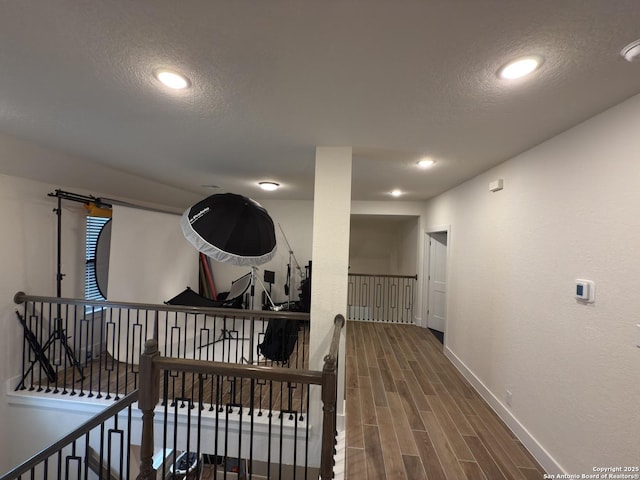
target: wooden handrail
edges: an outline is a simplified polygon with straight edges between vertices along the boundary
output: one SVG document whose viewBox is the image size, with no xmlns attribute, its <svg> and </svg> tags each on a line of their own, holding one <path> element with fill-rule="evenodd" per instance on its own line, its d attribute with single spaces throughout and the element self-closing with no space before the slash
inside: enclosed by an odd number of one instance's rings
<svg viewBox="0 0 640 480">
<path fill-rule="evenodd" d="M 325 363 L 332 358 L 337 358 L 338 353 L 339 349 L 339 343 L 341 331 L 345 324 L 345 319 L 343 315 L 339 314 L 334 318 L 334 329 L 332 339 L 330 346 L 329 353 L 324 357 Z"/>
<path fill-rule="evenodd" d="M 167 357 L 155 355 L 156 351 L 153 342 L 147 342 L 145 351 L 154 354 L 152 361 L 154 369 L 163 370 L 182 371 L 191 373 L 208 374 L 214 374 L 223 376 L 270 380 L 275 381 L 285 381 L 321 385 L 323 372 L 334 370 L 337 359 L 341 331 L 345 323 L 345 317 L 339 313 L 334 320 L 334 330 L 329 352 L 324 358 L 325 364 L 322 372 L 318 371 L 257 365 L 234 364 L 204 360 Z"/>
<path fill-rule="evenodd" d="M 14 296 L 14 303 L 21 304 L 29 301 L 36 302 L 81 306 L 93 306 L 99 308 L 115 308 L 145 310 L 151 310 L 167 312 L 177 312 L 208 315 L 213 316 L 242 316 L 249 320 L 279 318 L 284 318 L 290 320 L 309 320 L 309 313 L 280 311 L 239 309 L 211 307 L 180 306 L 174 305 L 127 302 L 87 300 L 29 295 L 23 292 L 17 292 Z"/>
<path fill-rule="evenodd" d="M 329 352 L 324 358 L 324 363 L 322 375 L 322 392 L 323 414 L 322 437 L 322 447 L 320 471 L 321 480 L 330 480 L 333 478 L 334 456 L 334 449 L 336 434 L 337 373 L 339 346 L 341 331 L 345 323 L 344 315 L 338 314 L 334 319 L 334 329 Z"/>
<path fill-rule="evenodd" d="M 361 277 L 372 277 L 395 278 L 401 278 L 416 279 L 417 281 L 418 276 L 417 274 L 413 275 L 404 275 L 382 274 L 377 274 L 357 273 L 349 273 L 348 276 Z"/>
<path fill-rule="evenodd" d="M 230 377 L 238 377 L 256 379 L 264 379 L 272 381 L 281 381 L 296 382 L 321 385 L 322 381 L 322 372 L 317 371 L 278 367 L 256 365 L 234 364 L 193 359 L 187 359 L 167 357 L 157 357 L 153 359 L 154 367 L 159 369 L 202 374 L 213 374 Z"/>
<path fill-rule="evenodd" d="M 135 390 L 83 424 L 67 435 L 48 447 L 33 456 L 18 466 L 3 475 L 0 480 L 5 480 L 18 478 L 33 468 L 61 450 L 75 440 L 86 434 L 138 400 L 138 390 Z"/>
</svg>

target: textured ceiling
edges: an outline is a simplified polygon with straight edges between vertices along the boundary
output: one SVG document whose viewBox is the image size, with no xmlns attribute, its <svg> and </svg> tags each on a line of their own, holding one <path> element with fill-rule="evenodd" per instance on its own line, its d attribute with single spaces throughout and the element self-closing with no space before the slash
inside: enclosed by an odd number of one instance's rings
<svg viewBox="0 0 640 480">
<path fill-rule="evenodd" d="M 108 0 L 0 1 L 0 131 L 72 156 L 153 180 L 197 197 L 226 190 L 261 198 L 312 199 L 315 146 L 354 146 L 353 199 L 382 201 L 394 187 L 406 192 L 404 200 L 425 200 L 503 161 L 640 92 L 640 62 L 628 63 L 619 56 L 620 48 L 640 37 L 640 3 L 636 0 L 395 0 L 233 0 Z M 509 59 L 534 52 L 546 58 L 542 68 L 526 80 L 507 83 L 494 74 Z M 176 68 L 190 77 L 194 88 L 177 94 L 159 88 L 151 73 L 158 67 Z M 280 182 L 283 188 L 270 195 L 257 190 L 255 184 L 262 179 Z M 417 171 L 415 161 L 425 153 L 439 161 L 430 171 Z M 106 174 L 97 188 L 104 193 L 118 190 Z M 145 199 L 145 181 L 126 196 Z M 183 207 L 184 197 L 169 194 L 165 203 Z M 20 174 L 38 178 L 37 168 Z M 218 190 L 200 187 L 217 184 Z"/>
</svg>

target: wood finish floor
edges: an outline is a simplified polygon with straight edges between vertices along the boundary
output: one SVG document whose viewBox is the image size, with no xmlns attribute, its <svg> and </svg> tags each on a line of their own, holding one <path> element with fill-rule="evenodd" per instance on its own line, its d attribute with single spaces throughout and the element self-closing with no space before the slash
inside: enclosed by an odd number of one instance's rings
<svg viewBox="0 0 640 480">
<path fill-rule="evenodd" d="M 349 322 L 347 327 L 346 378 L 346 480 L 538 480 L 543 478 L 543 469 L 443 354 L 443 347 L 429 331 L 415 326 L 361 322 Z"/>
</svg>

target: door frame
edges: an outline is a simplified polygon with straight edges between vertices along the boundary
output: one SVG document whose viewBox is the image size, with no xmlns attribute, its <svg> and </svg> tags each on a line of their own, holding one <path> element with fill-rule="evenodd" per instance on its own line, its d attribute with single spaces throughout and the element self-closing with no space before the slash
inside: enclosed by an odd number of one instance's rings
<svg viewBox="0 0 640 480">
<path fill-rule="evenodd" d="M 428 317 L 427 313 L 429 309 L 429 282 L 430 253 L 429 242 L 433 233 L 445 233 L 447 238 L 446 253 L 446 271 L 445 275 L 447 286 L 447 290 L 445 300 L 445 306 L 447 314 L 445 318 L 445 333 L 444 340 L 446 346 L 447 338 L 446 332 L 449 319 L 449 287 L 450 283 L 451 231 L 451 224 L 445 225 L 436 225 L 425 228 L 423 238 L 423 257 L 424 259 L 422 269 L 423 276 L 422 295 L 424 300 L 422 303 L 422 309 L 423 327 L 428 329 Z"/>
</svg>

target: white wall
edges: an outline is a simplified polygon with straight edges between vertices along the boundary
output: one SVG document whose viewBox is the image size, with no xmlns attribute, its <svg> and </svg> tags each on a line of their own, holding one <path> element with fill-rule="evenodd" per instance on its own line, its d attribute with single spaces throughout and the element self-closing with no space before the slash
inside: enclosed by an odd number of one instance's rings
<svg viewBox="0 0 640 480">
<path fill-rule="evenodd" d="M 551 472 L 591 473 L 594 466 L 637 465 L 640 449 L 640 349 L 635 346 L 640 313 L 640 220 L 640 95 L 598 116 L 428 202 L 426 210 L 426 225 L 451 224 L 446 347 L 452 359 L 474 380 L 496 408 L 522 436 Z M 597 291 L 596 303 L 587 306 L 573 299 L 575 278 L 595 280 Z M 504 191 L 489 193 L 487 184 L 498 178 L 504 178 Z M 504 400 L 507 387 L 513 394 L 513 407 L 507 410 Z"/>
<path fill-rule="evenodd" d="M 179 215 L 144 210 L 114 205 L 112 215 L 112 228 L 109 261 L 108 301 L 117 301 L 161 304 L 175 296 L 190 284 L 197 291 L 198 275 L 198 252 L 183 235 Z"/>
<path fill-rule="evenodd" d="M 350 273 L 380 274 L 389 275 L 415 275 L 418 247 L 418 217 L 367 215 L 351 216 L 349 260 Z"/>
<path fill-rule="evenodd" d="M 396 268 L 393 274 L 400 275 L 415 275 L 418 271 L 417 267 L 419 236 L 419 218 L 408 219 L 400 224 L 396 236 L 395 257 L 396 259 L 395 264 Z"/>
<path fill-rule="evenodd" d="M 22 430 L 11 428 L 12 421 L 28 422 L 28 416 L 7 406 L 4 386 L 7 380 L 18 375 L 21 368 L 22 348 L 22 331 L 15 313 L 17 307 L 12 300 L 17 290 L 32 294 L 56 296 L 56 215 L 52 212 L 57 200 L 46 195 L 57 188 L 46 184 L 0 174 L 0 223 L 3 227 L 3 233 L 0 237 L 0 264 L 2 268 L 0 279 L 0 386 L 0 423 L 4 426 L 0 430 L 0 471 L 5 471 L 16 462 L 35 452 L 32 441 L 27 442 L 21 435 Z M 63 234 L 62 270 L 66 275 L 62 283 L 62 295 L 69 297 L 82 295 L 84 271 L 83 245 L 84 239 L 84 213 L 81 207 L 63 202 L 62 217 Z"/>
<path fill-rule="evenodd" d="M 385 222 L 381 220 L 376 220 L 378 216 L 351 216 L 349 259 L 349 273 L 372 274 L 391 274 L 392 268 L 392 260 L 391 255 L 395 246 L 396 232 L 390 228 L 390 222 Z"/>
</svg>

